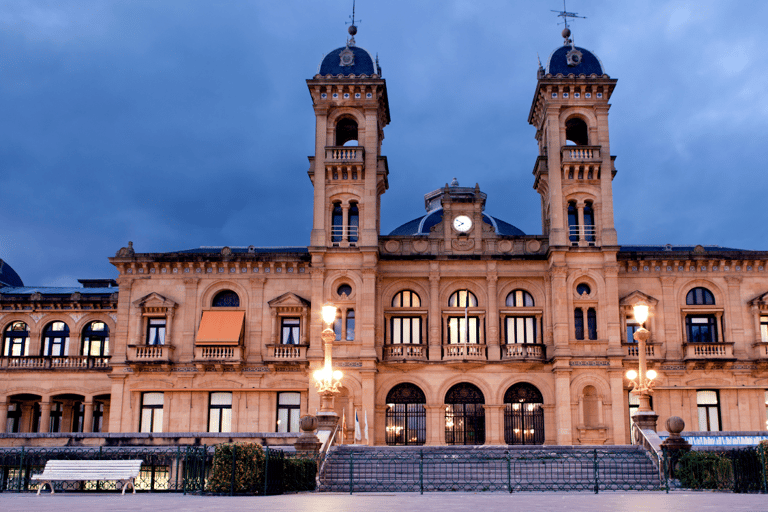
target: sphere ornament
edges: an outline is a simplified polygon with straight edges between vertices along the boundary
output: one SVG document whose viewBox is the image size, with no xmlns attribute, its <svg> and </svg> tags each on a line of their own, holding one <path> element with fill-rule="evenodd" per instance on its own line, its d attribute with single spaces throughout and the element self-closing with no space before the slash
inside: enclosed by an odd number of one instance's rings
<svg viewBox="0 0 768 512">
<path fill-rule="evenodd" d="M 563 29 L 562 33 L 562 37 L 565 39 L 569 38 L 571 34 L 571 30 L 567 27 Z"/>
<path fill-rule="evenodd" d="M 683 419 L 677 416 L 672 416 L 667 419 L 665 425 L 667 430 L 670 434 L 670 436 L 678 436 L 683 431 L 685 427 L 685 423 Z"/>
<path fill-rule="evenodd" d="M 348 28 L 348 32 L 351 36 L 355 36 L 357 33 L 357 27 L 354 25 L 350 25 Z"/>
<path fill-rule="evenodd" d="M 315 431 L 318 427 L 318 421 L 316 417 L 312 415 L 305 415 L 300 418 L 300 428 L 302 432 L 310 433 Z"/>
</svg>

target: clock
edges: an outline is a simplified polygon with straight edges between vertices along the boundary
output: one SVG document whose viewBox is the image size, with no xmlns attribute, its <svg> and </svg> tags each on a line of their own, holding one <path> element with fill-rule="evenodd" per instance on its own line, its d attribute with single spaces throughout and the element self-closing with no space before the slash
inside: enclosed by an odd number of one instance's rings
<svg viewBox="0 0 768 512">
<path fill-rule="evenodd" d="M 471 229 L 473 224 L 471 219 L 465 215 L 460 215 L 455 217 L 453 223 L 453 228 L 462 233 L 466 233 Z"/>
</svg>

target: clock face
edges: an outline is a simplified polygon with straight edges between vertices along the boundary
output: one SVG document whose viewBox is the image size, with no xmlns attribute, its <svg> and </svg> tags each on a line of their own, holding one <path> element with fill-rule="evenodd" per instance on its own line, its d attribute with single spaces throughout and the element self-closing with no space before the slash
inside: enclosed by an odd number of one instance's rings
<svg viewBox="0 0 768 512">
<path fill-rule="evenodd" d="M 454 229 L 460 232 L 464 233 L 469 231 L 472 227 L 472 220 L 468 217 L 464 215 L 460 215 L 454 218 L 453 225 Z"/>
</svg>

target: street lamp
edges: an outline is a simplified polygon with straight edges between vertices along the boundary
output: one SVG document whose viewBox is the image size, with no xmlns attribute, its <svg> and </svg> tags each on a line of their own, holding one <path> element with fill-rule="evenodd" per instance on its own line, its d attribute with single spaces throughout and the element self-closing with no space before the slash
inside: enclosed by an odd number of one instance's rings
<svg viewBox="0 0 768 512">
<path fill-rule="evenodd" d="M 322 307 L 322 319 L 327 325 L 321 335 L 324 345 L 324 366 L 313 373 L 318 393 L 319 393 L 321 398 L 321 406 L 320 413 L 333 413 L 334 399 L 334 394 L 339 393 L 340 382 L 343 377 L 342 371 L 332 369 L 332 347 L 335 335 L 332 325 L 336 317 L 337 309 L 334 305 L 326 305 Z"/>
<path fill-rule="evenodd" d="M 644 326 L 649 314 L 649 306 L 641 302 L 633 306 L 635 319 L 640 326 L 633 336 L 638 343 L 639 372 L 630 369 L 626 375 L 630 382 L 630 386 L 639 399 L 639 407 L 633 418 L 640 428 L 651 428 L 655 430 L 657 416 L 653 412 L 650 403 L 650 396 L 653 392 L 654 380 L 657 376 L 656 370 L 646 370 L 646 343 L 650 336 L 650 332 Z"/>
</svg>

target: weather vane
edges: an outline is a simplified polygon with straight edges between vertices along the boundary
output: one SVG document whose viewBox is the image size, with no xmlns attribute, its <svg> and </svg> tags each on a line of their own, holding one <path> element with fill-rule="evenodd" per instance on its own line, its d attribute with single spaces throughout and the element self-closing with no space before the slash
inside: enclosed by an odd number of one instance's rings
<svg viewBox="0 0 768 512">
<path fill-rule="evenodd" d="M 568 26 L 568 18 L 578 18 L 587 19 L 583 16 L 579 16 L 574 12 L 568 12 L 566 8 L 566 0 L 563 0 L 563 11 L 550 10 L 553 12 L 558 13 L 558 17 L 564 18 L 563 19 L 564 28 L 562 34 L 565 40 L 565 44 L 573 43 L 570 39 L 570 30 Z"/>
<path fill-rule="evenodd" d="M 347 44 L 354 46 L 355 44 L 354 36 L 356 35 L 357 31 L 355 16 L 355 0 L 353 0 L 353 7 L 352 16 L 350 17 L 351 21 L 349 22 L 345 22 L 345 24 L 350 24 L 348 31 L 351 36 Z M 357 22 L 361 22 L 363 20 L 357 20 Z"/>
</svg>

